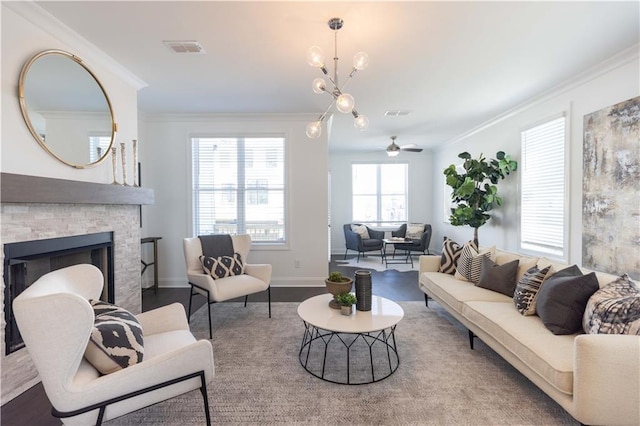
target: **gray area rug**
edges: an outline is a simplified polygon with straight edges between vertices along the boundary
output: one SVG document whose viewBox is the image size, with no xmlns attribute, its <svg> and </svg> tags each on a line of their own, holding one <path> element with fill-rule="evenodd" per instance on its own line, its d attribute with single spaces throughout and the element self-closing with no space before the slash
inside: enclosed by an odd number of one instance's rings
<svg viewBox="0 0 640 426">
<path fill-rule="evenodd" d="M 469 350 L 466 330 L 433 301 L 427 309 L 423 302 L 400 302 L 406 314 L 395 330 L 401 364 L 393 375 L 377 383 L 353 386 L 328 383 L 313 376 L 303 369 L 298 358 L 304 327 L 296 312 L 298 303 L 272 303 L 272 319 L 268 318 L 266 303 L 254 303 L 245 308 L 239 303 L 220 303 L 212 306 L 214 329 L 212 342 L 214 350 L 216 377 L 207 385 L 213 423 L 233 425 L 250 424 L 303 424 L 330 425 L 342 423 L 356 425 L 540 425 L 579 424 L 558 405 L 478 339 L 473 350 Z M 194 391 L 111 421 L 107 425 L 205 425 L 202 399 L 199 391 Z M 206 339 L 208 335 L 206 306 L 193 315 L 190 327 L 198 338 Z"/>
</svg>

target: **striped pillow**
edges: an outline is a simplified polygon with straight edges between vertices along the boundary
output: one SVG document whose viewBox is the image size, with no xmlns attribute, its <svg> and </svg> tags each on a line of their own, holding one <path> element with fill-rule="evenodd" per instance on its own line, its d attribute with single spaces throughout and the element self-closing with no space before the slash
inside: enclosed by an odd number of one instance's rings
<svg viewBox="0 0 640 426">
<path fill-rule="evenodd" d="M 454 274 L 456 272 L 456 268 L 457 264 L 462 248 L 458 243 L 446 237 L 444 238 L 441 261 L 439 272 L 450 274 Z"/>
<path fill-rule="evenodd" d="M 482 270 L 482 258 L 486 257 L 495 262 L 495 256 L 496 248 L 493 246 L 478 253 L 475 243 L 469 242 L 463 246 L 458 262 L 456 270 L 456 278 L 466 280 L 475 284 L 478 284 Z"/>
<path fill-rule="evenodd" d="M 539 290 L 546 278 L 556 273 L 550 265 L 540 270 L 537 266 L 534 266 L 528 270 L 518 282 L 513 297 L 515 306 L 519 313 L 525 316 L 535 315 L 536 311 L 536 301 Z"/>
</svg>

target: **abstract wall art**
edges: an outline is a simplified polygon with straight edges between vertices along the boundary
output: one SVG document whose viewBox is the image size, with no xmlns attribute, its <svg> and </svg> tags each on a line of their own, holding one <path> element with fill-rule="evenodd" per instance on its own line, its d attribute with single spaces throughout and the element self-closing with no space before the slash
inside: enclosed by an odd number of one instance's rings
<svg viewBox="0 0 640 426">
<path fill-rule="evenodd" d="M 583 163 L 583 189 L 582 212 L 583 227 L 582 246 L 582 263 L 584 267 L 595 270 L 619 275 L 626 272 L 635 280 L 640 279 L 640 96 L 594 112 L 584 116 Z"/>
</svg>

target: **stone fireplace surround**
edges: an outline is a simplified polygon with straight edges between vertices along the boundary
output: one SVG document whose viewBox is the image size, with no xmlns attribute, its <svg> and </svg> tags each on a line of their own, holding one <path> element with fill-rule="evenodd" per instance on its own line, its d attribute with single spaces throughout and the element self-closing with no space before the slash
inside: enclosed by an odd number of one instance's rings
<svg viewBox="0 0 640 426">
<path fill-rule="evenodd" d="M 141 312 L 139 204 L 153 204 L 153 190 L 146 189 L 8 174 L 3 172 L 1 176 L 0 239 L 1 244 L 113 231 L 114 249 L 114 273 L 115 303 L 134 313 Z M 1 376 L 1 403 L 5 404 L 39 382 L 39 377 L 25 347 L 5 357 L 4 320 L 4 281 L 0 279 L 3 288 L 0 294 L 0 302 L 3 308 L 0 327 L 0 351 L 2 355 Z M 0 269 L 3 269 L 5 259 L 1 258 Z M 4 258 L 4 251 L 0 249 L 0 256 Z"/>
</svg>

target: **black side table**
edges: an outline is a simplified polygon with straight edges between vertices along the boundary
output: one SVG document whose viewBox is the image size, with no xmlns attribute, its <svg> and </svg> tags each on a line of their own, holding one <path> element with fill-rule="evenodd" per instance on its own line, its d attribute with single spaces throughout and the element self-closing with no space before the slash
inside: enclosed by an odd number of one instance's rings
<svg viewBox="0 0 640 426">
<path fill-rule="evenodd" d="M 158 284 L 158 272 L 157 263 L 158 259 L 157 254 L 157 241 L 163 238 L 161 237 L 148 237 L 144 238 L 141 238 L 141 245 L 149 243 L 153 244 L 153 262 L 146 262 L 141 257 L 141 262 L 143 266 L 141 272 L 141 276 L 145 274 L 146 269 L 150 266 L 154 266 L 154 282 L 153 289 L 157 294 Z"/>
</svg>

